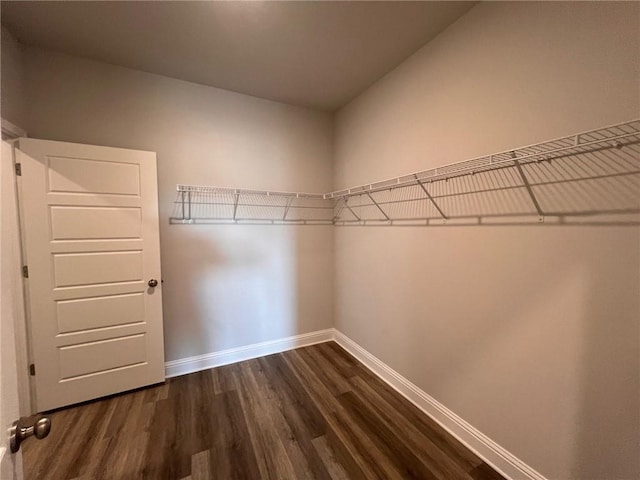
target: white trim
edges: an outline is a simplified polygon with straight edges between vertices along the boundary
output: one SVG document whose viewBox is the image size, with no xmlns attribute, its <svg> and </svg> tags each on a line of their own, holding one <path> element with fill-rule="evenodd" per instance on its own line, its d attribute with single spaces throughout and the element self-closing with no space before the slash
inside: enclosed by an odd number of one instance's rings
<svg viewBox="0 0 640 480">
<path fill-rule="evenodd" d="M 27 137 L 27 132 L 23 129 L 9 121 L 1 117 L 1 127 L 2 133 L 6 134 L 10 138 Z"/>
<path fill-rule="evenodd" d="M 308 333 L 244 346 L 196 356 L 165 362 L 165 376 L 169 378 L 229 364 L 282 352 L 293 349 L 334 340 L 334 328 L 322 330 Z"/>
<path fill-rule="evenodd" d="M 9 268 L 13 271 L 13 283 L 16 287 L 13 292 L 14 298 L 14 329 L 16 348 L 16 355 L 18 379 L 18 395 L 20 416 L 29 416 L 35 413 L 35 387 L 32 377 L 28 375 L 28 367 L 31 358 L 29 349 L 28 332 L 28 325 L 25 310 L 25 297 L 26 281 L 22 276 L 21 266 L 27 264 L 23 259 L 24 251 L 21 218 L 22 214 L 19 199 L 21 186 L 20 177 L 16 176 L 14 168 L 16 162 L 15 139 L 11 140 L 4 139 L 11 147 L 11 158 L 1 160 L 11 162 L 8 179 L 3 179 L 2 188 L 7 189 L 9 198 L 8 221 L 12 224 L 11 237 L 6 240 L 14 245 L 11 258 L 8 259 Z M 2 118 L 2 130 L 6 133 L 5 127 L 8 123 L 10 127 L 17 129 L 14 133 L 26 136 L 26 132 Z"/>
<path fill-rule="evenodd" d="M 369 352 L 338 330 L 332 328 L 313 332 L 249 345 L 171 361 L 165 363 L 165 376 L 169 378 L 255 358 L 315 344 L 334 340 L 342 347 L 389 385 L 410 401 L 468 448 L 505 477 L 514 480 L 548 480 L 544 476 L 499 445 Z"/>
<path fill-rule="evenodd" d="M 379 377 L 439 424 L 467 447 L 504 476 L 511 479 L 546 480 L 545 477 L 489 438 L 387 365 L 342 333 L 335 329 L 334 340 Z"/>
</svg>

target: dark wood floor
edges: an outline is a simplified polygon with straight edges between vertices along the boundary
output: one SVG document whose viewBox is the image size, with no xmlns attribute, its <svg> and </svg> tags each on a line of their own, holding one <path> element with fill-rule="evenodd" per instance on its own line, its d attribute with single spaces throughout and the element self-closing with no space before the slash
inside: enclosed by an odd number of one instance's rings
<svg viewBox="0 0 640 480">
<path fill-rule="evenodd" d="M 295 480 L 318 479 L 502 479 L 499 475 L 427 417 L 334 343 L 330 342 L 171 379 L 164 384 L 58 411 L 51 414 L 53 426 L 50 436 L 40 441 L 31 439 L 24 444 L 25 480 L 46 479 L 204 479 Z"/>
</svg>

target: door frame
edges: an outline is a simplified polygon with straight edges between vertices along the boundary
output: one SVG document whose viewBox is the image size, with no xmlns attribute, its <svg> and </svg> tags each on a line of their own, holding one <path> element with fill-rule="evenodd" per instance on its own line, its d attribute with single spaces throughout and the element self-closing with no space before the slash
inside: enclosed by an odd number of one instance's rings
<svg viewBox="0 0 640 480">
<path fill-rule="evenodd" d="M 19 199 L 20 187 L 19 177 L 15 173 L 16 154 L 15 150 L 18 137 L 27 137 L 27 131 L 2 118 L 1 121 L 2 139 L 6 141 L 12 145 L 11 170 L 13 175 L 11 180 L 1 187 L 10 189 L 10 197 L 13 202 L 10 209 L 14 216 L 10 220 L 15 226 L 13 238 L 9 240 L 18 245 L 17 254 L 11 261 L 14 266 L 13 271 L 14 284 L 22 287 L 14 289 L 16 297 L 14 327 L 16 351 L 19 409 L 20 416 L 29 416 L 35 413 L 35 400 L 33 379 L 29 374 L 29 366 L 32 358 L 29 337 L 30 328 L 26 310 L 26 287 L 25 280 L 21 274 L 21 266 L 25 264 L 23 259 L 24 255 L 24 249 L 21 218 L 22 218 Z"/>
</svg>

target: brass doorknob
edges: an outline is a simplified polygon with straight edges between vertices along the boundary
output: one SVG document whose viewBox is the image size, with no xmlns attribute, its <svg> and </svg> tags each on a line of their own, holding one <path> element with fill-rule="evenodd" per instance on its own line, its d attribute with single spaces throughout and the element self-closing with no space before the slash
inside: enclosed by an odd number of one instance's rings
<svg viewBox="0 0 640 480">
<path fill-rule="evenodd" d="M 30 436 L 34 436 L 38 439 L 43 439 L 49 435 L 51 428 L 51 420 L 47 417 L 40 417 L 31 425 L 24 425 L 23 421 L 27 419 L 22 418 L 19 420 L 15 421 L 10 429 L 10 451 L 14 453 L 18 452 L 21 444 L 25 440 Z"/>
<path fill-rule="evenodd" d="M 148 286 L 152 288 L 154 288 L 158 285 L 158 281 L 155 279 L 150 279 L 148 282 Z"/>
</svg>

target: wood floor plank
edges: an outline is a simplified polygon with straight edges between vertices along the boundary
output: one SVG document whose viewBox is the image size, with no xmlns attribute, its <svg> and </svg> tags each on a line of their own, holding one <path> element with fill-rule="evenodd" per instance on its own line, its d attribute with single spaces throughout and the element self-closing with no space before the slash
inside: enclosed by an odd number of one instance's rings
<svg viewBox="0 0 640 480">
<path fill-rule="evenodd" d="M 354 388 L 353 393 L 374 412 L 378 420 L 384 423 L 388 428 L 402 432 L 400 439 L 408 450 L 416 455 L 420 455 L 431 471 L 439 478 L 446 480 L 452 478 L 466 478 L 468 471 L 478 465 L 469 466 L 464 462 L 459 462 L 458 456 L 451 456 L 438 445 L 428 437 L 424 436 L 401 412 L 393 408 L 383 399 L 377 393 L 374 389 L 360 378 L 356 376 L 351 379 L 352 383 L 358 388 Z"/>
<path fill-rule="evenodd" d="M 301 397 L 300 389 L 304 392 L 302 385 L 296 385 L 290 390 L 286 389 L 292 383 L 281 384 L 277 381 L 290 376 L 289 382 L 298 381 L 294 373 L 290 371 L 284 374 L 284 369 L 289 368 L 282 359 L 274 359 L 280 368 L 277 374 L 268 375 L 269 363 L 265 361 L 268 371 L 263 370 L 261 360 L 252 360 L 246 363 L 251 369 L 252 374 L 261 388 L 266 402 L 272 409 L 272 417 L 282 435 L 288 436 L 290 441 L 284 443 L 289 455 L 296 470 L 298 478 L 312 478 L 320 480 L 330 480 L 331 478 L 321 458 L 312 443 L 312 439 L 318 437 L 318 432 L 322 433 L 326 432 L 326 423 L 309 397 Z"/>
<path fill-rule="evenodd" d="M 483 463 L 476 467 L 470 472 L 471 476 L 475 480 L 504 480 L 502 476 L 485 463 Z"/>
<path fill-rule="evenodd" d="M 174 476 L 179 477 L 189 475 L 191 467 L 191 455 L 196 452 L 193 446 L 193 434 L 192 425 L 194 413 L 194 403 L 199 392 L 191 390 L 192 380 L 195 374 L 190 374 L 178 378 L 171 385 L 169 393 L 170 406 L 175 416 L 172 449 L 175 454 L 169 456 L 170 468 Z M 158 418 L 158 423 L 161 423 L 162 419 Z"/>
<path fill-rule="evenodd" d="M 258 396 L 270 418 L 276 434 L 281 440 L 290 462 L 293 467 L 295 478 L 315 478 L 309 463 L 309 457 L 305 455 L 301 448 L 297 438 L 294 434 L 289 424 L 282 414 L 282 410 L 285 408 L 280 399 L 273 392 L 266 383 L 260 382 L 255 374 L 255 365 L 252 369 L 252 362 L 246 362 L 243 369 L 243 376 L 247 377 L 251 381 L 255 388 L 256 394 Z"/>
<path fill-rule="evenodd" d="M 304 384 L 315 401 L 320 407 L 329 427 L 329 438 L 334 439 L 331 444 L 338 448 L 344 446 L 356 462 L 359 468 L 364 473 L 364 478 L 381 479 L 401 478 L 398 473 L 364 433 L 350 418 L 331 391 L 328 386 L 324 384 L 312 366 L 318 366 L 313 359 L 310 366 L 303 357 L 310 358 L 301 351 L 293 351 L 286 358 L 304 380 Z"/>
<path fill-rule="evenodd" d="M 139 433 L 131 435 L 130 442 L 125 443 L 117 441 L 119 439 L 110 439 L 113 445 L 112 454 L 109 461 L 105 466 L 100 475 L 93 477 L 107 480 L 111 480 L 137 477 L 138 478 L 142 477 L 136 472 L 140 472 L 146 460 L 146 453 L 149 443 L 149 433 Z"/>
<path fill-rule="evenodd" d="M 104 479 L 108 478 L 108 474 L 113 471 L 112 454 L 113 451 L 117 445 L 117 440 L 113 438 L 103 438 L 97 442 L 91 455 L 88 459 L 90 459 L 91 463 L 86 463 L 84 471 L 80 478 L 85 479 Z"/>
<path fill-rule="evenodd" d="M 143 390 L 145 395 L 144 398 L 144 403 L 152 403 L 159 400 L 166 399 L 168 395 L 169 382 L 165 382 L 165 383 L 154 385 L 147 388 Z"/>
<path fill-rule="evenodd" d="M 402 477 L 408 479 L 438 479 L 439 477 L 433 472 L 411 452 L 407 449 L 399 435 L 386 425 L 375 414 L 369 406 L 363 402 L 351 391 L 341 395 L 339 399 L 349 414 L 362 429 L 366 432 L 378 449 L 388 457 Z"/>
<path fill-rule="evenodd" d="M 217 395 L 223 393 L 223 389 L 220 380 L 220 368 L 214 368 L 216 369 L 212 369 L 204 371 L 206 373 L 210 376 L 213 384 L 214 392 Z"/>
<path fill-rule="evenodd" d="M 176 431 L 177 417 L 174 413 L 172 402 L 172 398 L 168 397 L 167 399 L 156 402 L 156 406 L 150 428 L 150 436 L 153 440 L 149 442 L 146 455 L 147 461 L 142 471 L 142 478 L 148 479 L 159 478 L 179 478 L 184 475 L 179 476 L 172 460 L 176 453 L 168 455 L 164 452 L 175 452 L 176 448 Z"/>
<path fill-rule="evenodd" d="M 170 379 L 164 383 L 49 413 L 53 427 L 50 436 L 40 441 L 30 440 L 24 443 L 25 480 L 88 480 L 228 480 L 371 480 L 437 479 L 498 480 L 503 478 L 433 421 L 335 343 L 330 342 Z"/>
<path fill-rule="evenodd" d="M 93 403 L 85 406 L 85 413 L 79 417 L 78 422 L 74 425 L 74 429 L 83 433 L 81 437 L 74 435 L 73 442 L 77 445 L 76 448 L 71 447 L 71 452 L 66 463 L 65 476 L 78 476 L 83 473 L 83 469 L 85 457 L 88 451 L 91 451 L 91 447 L 99 441 L 104 434 L 105 429 L 102 420 L 106 415 L 108 411 L 108 405 L 104 403 Z"/>
<path fill-rule="evenodd" d="M 217 375 L 217 383 L 216 387 L 220 392 L 224 392 L 233 391 L 237 388 L 235 380 L 234 374 L 239 368 L 238 364 L 230 364 L 232 365 L 227 365 L 216 368 L 214 371 Z"/>
<path fill-rule="evenodd" d="M 113 397 L 111 402 L 114 406 L 106 430 L 104 434 L 105 438 L 110 438 L 119 436 L 120 431 L 127 420 L 129 414 L 130 408 L 133 403 L 134 398 L 134 394 Z M 90 410 L 90 405 L 86 405 L 86 411 Z"/>
<path fill-rule="evenodd" d="M 347 468 L 341 464 L 341 461 L 335 456 L 334 451 L 330 446 L 325 436 L 321 436 L 313 439 L 312 442 L 316 450 L 332 480 L 347 480 L 352 477 L 347 473 Z"/>
<path fill-rule="evenodd" d="M 262 358 L 255 361 L 258 365 L 256 369 L 259 375 L 261 374 L 267 384 L 271 384 L 275 393 L 287 407 L 284 415 L 293 414 L 302 421 L 308 434 L 313 438 L 323 435 L 326 430 L 326 423 L 320 411 L 309 395 L 302 383 L 285 359 L 286 353 Z M 292 423 L 296 423 L 292 417 Z"/>
<path fill-rule="evenodd" d="M 255 382 L 245 376 L 238 375 L 236 379 L 236 386 L 249 431 L 259 469 L 263 479 L 290 478 L 296 478 L 294 468 L 287 454 L 283 443 L 283 439 L 279 437 L 268 410 L 259 396 Z"/>
<path fill-rule="evenodd" d="M 399 412 L 427 438 L 436 444 L 442 450 L 459 463 L 465 466 L 465 470 L 469 471 L 482 463 L 482 460 L 441 427 L 438 423 L 426 415 L 408 400 L 400 395 L 391 387 L 365 367 L 360 364 L 360 369 L 354 379 L 359 378 L 372 389 L 395 411 Z M 343 350 L 345 356 L 349 354 Z"/>
<path fill-rule="evenodd" d="M 212 444 L 210 456 L 212 478 L 228 478 L 252 480 L 261 478 L 253 443 L 250 437 L 249 429 L 238 392 L 234 390 L 221 393 L 215 397 L 211 416 L 214 435 L 211 440 Z"/>
<path fill-rule="evenodd" d="M 212 476 L 212 467 L 211 463 L 210 450 L 205 450 L 197 453 L 192 456 L 191 475 L 189 478 L 192 480 L 215 480 L 215 477 Z"/>
<path fill-rule="evenodd" d="M 332 362 L 328 362 L 319 352 L 315 346 L 297 349 L 297 352 L 314 371 L 321 382 L 331 391 L 333 395 L 338 395 L 350 391 L 351 387 L 347 379 L 343 377 Z"/>
<path fill-rule="evenodd" d="M 345 355 L 347 353 L 334 342 L 328 342 L 312 346 L 313 350 L 323 357 L 327 363 L 331 365 L 343 379 L 348 379 L 356 375 L 362 366 L 352 357 Z"/>
<path fill-rule="evenodd" d="M 210 445 L 210 439 L 216 434 L 212 427 L 212 423 L 209 418 L 211 415 L 211 405 L 215 396 L 215 391 L 213 379 L 207 372 L 198 372 L 189 376 L 187 384 L 185 386 L 188 392 L 188 396 L 191 400 L 189 414 L 185 421 L 189 430 L 189 444 L 185 451 L 185 455 L 191 455 L 191 462 L 193 465 L 193 455 L 207 450 Z"/>
<path fill-rule="evenodd" d="M 345 442 L 345 436 L 337 433 L 333 428 L 330 428 L 324 438 L 325 441 L 331 455 L 331 459 L 334 459 L 347 474 L 349 478 L 355 479 L 362 478 L 377 478 L 377 476 L 369 473 L 373 467 L 366 466 L 366 462 L 360 457 L 353 453 L 350 446 Z M 327 465 L 327 469 L 331 472 L 337 468 L 327 463 L 327 459 L 323 457 L 323 461 Z M 323 437 L 319 437 L 321 440 Z"/>
</svg>

